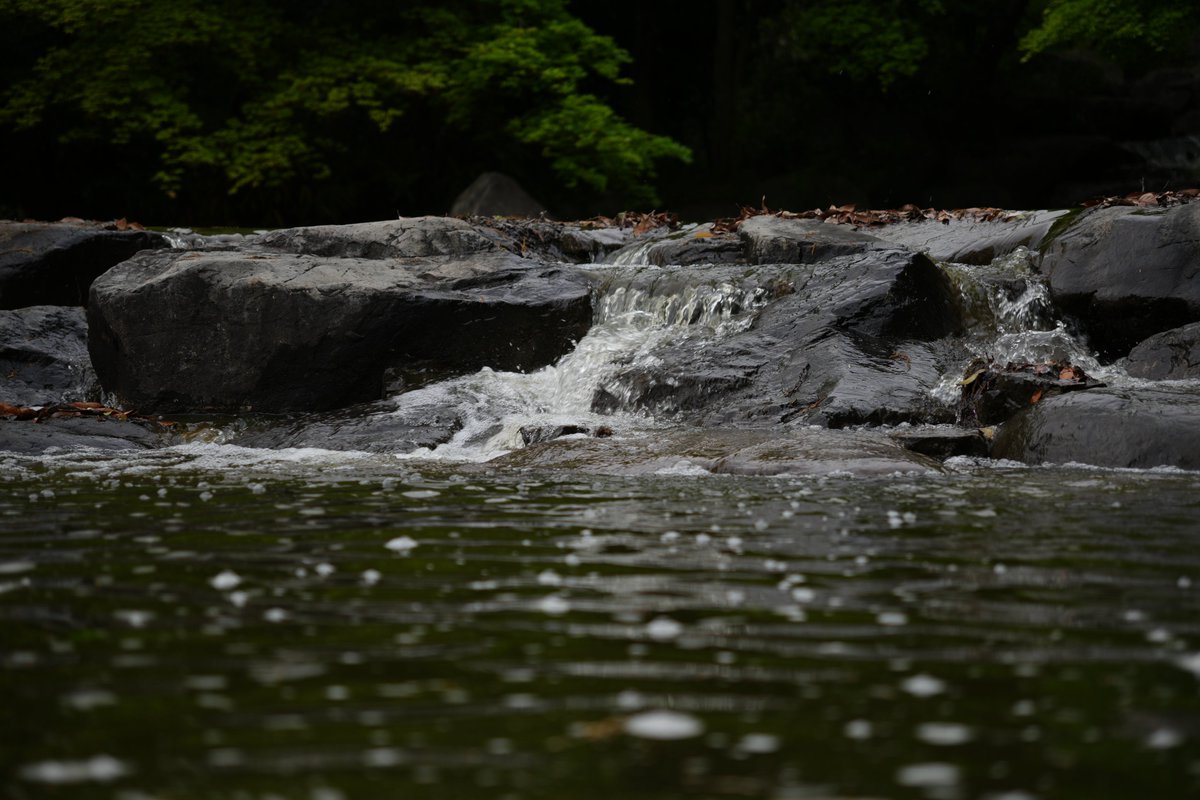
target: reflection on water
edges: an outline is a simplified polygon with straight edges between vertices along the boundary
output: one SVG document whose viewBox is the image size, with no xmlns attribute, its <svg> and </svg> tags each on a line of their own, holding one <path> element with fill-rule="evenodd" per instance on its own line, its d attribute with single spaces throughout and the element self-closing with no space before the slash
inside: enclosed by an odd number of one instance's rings
<svg viewBox="0 0 1200 800">
<path fill-rule="evenodd" d="M 967 798 L 1179 798 L 1200 793 L 1200 515 L 1200 474 L 957 466 L 947 475 L 875 479 L 614 478 L 550 473 L 494 473 L 485 465 L 424 464 L 362 455 L 191 447 L 135 457 L 0 458 L 6 479 L 0 494 L 0 793 L 5 797 L 199 798 L 574 797 Z"/>
</svg>

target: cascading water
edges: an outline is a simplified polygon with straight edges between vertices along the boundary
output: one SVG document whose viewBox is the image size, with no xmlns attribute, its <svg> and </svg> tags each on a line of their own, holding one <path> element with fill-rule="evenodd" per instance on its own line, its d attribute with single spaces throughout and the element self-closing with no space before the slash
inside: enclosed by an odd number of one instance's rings
<svg viewBox="0 0 1200 800">
<path fill-rule="evenodd" d="M 654 419 L 631 414 L 599 415 L 590 410 L 596 388 L 621 368 L 654 363 L 656 349 L 685 337 L 714 340 L 748 328 L 756 311 L 767 303 L 771 294 L 767 286 L 743 285 L 721 280 L 703 282 L 704 274 L 692 268 L 614 267 L 597 269 L 601 284 L 594 300 L 594 324 L 574 349 L 555 364 L 530 373 L 499 372 L 486 368 L 475 374 L 448 380 L 399 395 L 397 413 L 406 415 L 447 408 L 455 408 L 463 425 L 452 440 L 432 451 L 422 448 L 410 456 L 482 461 L 523 446 L 521 429 L 530 426 L 580 426 L 594 429 L 615 424 L 625 431 L 654 427 Z"/>
<path fill-rule="evenodd" d="M 1071 325 L 1055 308 L 1044 280 L 1033 266 L 1034 253 L 1025 247 L 1020 247 L 985 266 L 946 264 L 942 266 L 960 291 L 968 328 L 964 344 L 973 357 L 989 359 L 998 364 L 1066 361 L 1083 369 L 1095 377 L 1108 381 L 1125 379 L 1123 370 L 1115 366 L 1101 366 Z M 934 389 L 933 395 L 944 402 L 953 402 L 959 393 L 962 370 L 950 370 Z"/>
</svg>

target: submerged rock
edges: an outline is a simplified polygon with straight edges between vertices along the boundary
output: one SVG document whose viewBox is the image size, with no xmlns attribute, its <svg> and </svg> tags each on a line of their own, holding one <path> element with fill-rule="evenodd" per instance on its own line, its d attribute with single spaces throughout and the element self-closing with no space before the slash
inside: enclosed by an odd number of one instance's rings
<svg viewBox="0 0 1200 800">
<path fill-rule="evenodd" d="M 1044 249 L 1039 268 L 1048 278 L 1052 295 L 1061 308 L 1081 321 L 1091 344 L 1105 360 L 1124 356 L 1137 344 L 1151 335 L 1200 320 L 1200 285 L 1196 266 L 1200 261 L 1200 202 L 1168 208 L 1101 207 L 1084 213 Z"/>
<path fill-rule="evenodd" d="M 98 399 L 99 387 L 87 352 L 87 326 L 83 308 L 60 306 L 33 306 L 14 310 L 0 310 L 0 402 L 16 405 L 29 406 Z"/>
<path fill-rule="evenodd" d="M 568 351 L 590 326 L 590 289 L 581 275 L 507 253 L 462 220 L 423 218 L 354 225 L 295 229 L 264 235 L 261 247 L 232 251 L 145 252 L 113 269 L 93 285 L 88 313 L 91 357 L 102 384 L 128 406 L 157 411 L 270 411 L 325 410 L 380 398 L 388 370 L 430 371 L 444 375 L 473 371 L 485 366 L 518 371 L 541 367 Z"/>
<path fill-rule="evenodd" d="M 81 306 L 86 305 L 90 283 L 108 269 L 144 249 L 169 247 L 169 242 L 159 233 L 132 230 L 110 230 L 97 223 L 57 223 L 0 221 L 0 309 L 14 309 L 37 305 Z"/>
<path fill-rule="evenodd" d="M 1152 336 L 1137 345 L 1130 353 L 1125 365 L 1127 373 L 1134 377 L 1155 380 L 1200 379 L 1200 323 L 1194 323 Z"/>
<path fill-rule="evenodd" d="M 994 438 L 992 456 L 1034 464 L 1075 462 L 1116 468 L 1145 468 L 1165 466 L 1200 470 L 1200 393 L 1193 389 L 1109 389 L 1066 394 L 1048 399 L 1026 409 L 1000 428 Z"/>
<path fill-rule="evenodd" d="M 561 439 L 532 445 L 487 463 L 489 467 L 544 469 L 569 469 L 613 475 L 694 475 L 703 473 L 771 476 L 872 475 L 941 470 L 936 461 L 908 451 L 881 433 L 866 431 L 836 431 L 814 428 L 789 429 L 785 432 L 747 429 L 710 428 L 655 431 L 653 436 Z"/>
</svg>

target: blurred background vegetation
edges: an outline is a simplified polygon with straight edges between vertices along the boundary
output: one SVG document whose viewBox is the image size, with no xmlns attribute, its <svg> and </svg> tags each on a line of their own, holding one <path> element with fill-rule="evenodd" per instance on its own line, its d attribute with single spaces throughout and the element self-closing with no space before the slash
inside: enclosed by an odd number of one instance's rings
<svg viewBox="0 0 1200 800">
<path fill-rule="evenodd" d="M 666 207 L 692 219 L 729 215 L 742 203 L 799 209 L 832 204 L 1042 207 L 1077 204 L 1088 196 L 1200 184 L 1200 2 L 1185 0 L 696 0 L 687 4 L 550 0 L 288 0 L 0 0 L 0 217 L 126 217 L 150 224 L 270 226 L 354 221 L 448 211 L 455 196 L 485 169 L 509 173 L 561 218 Z"/>
</svg>

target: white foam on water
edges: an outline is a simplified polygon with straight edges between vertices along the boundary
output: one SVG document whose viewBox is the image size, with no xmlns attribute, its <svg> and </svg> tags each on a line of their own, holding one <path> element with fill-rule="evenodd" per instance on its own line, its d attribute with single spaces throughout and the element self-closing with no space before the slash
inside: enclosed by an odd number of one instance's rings
<svg viewBox="0 0 1200 800">
<path fill-rule="evenodd" d="M 23 778 L 32 782 L 52 784 L 68 784 L 92 782 L 109 782 L 130 774 L 132 770 L 128 764 L 106 754 L 101 754 L 79 760 L 50 760 L 33 763 L 21 768 L 20 773 Z"/>
<path fill-rule="evenodd" d="M 455 412 L 462 426 L 447 443 L 405 454 L 399 458 L 484 462 L 525 446 L 520 429 L 530 426 L 543 427 L 580 426 L 594 431 L 604 426 L 622 432 L 638 432 L 659 427 L 649 415 L 632 413 L 598 414 L 591 409 L 595 393 L 623 369 L 657 364 L 657 349 L 676 341 L 699 338 L 714 340 L 747 328 L 771 295 L 765 287 L 746 287 L 727 282 L 688 284 L 679 270 L 670 268 L 617 269 L 594 302 L 594 323 L 574 349 L 554 364 L 529 373 L 507 372 L 484 368 L 473 374 L 443 381 L 396 396 L 396 415 L 408 419 L 444 417 L 449 408 Z M 700 474 L 701 467 L 681 462 L 678 473 L 668 471 L 664 474 Z M 654 279 L 661 273 L 663 280 L 646 280 L 647 270 Z"/>
<path fill-rule="evenodd" d="M 702 734 L 705 728 L 701 720 L 691 715 L 679 712 L 666 710 L 652 710 L 633 715 L 625 721 L 624 729 L 627 734 L 640 738 L 665 741 L 693 738 Z"/>
</svg>

